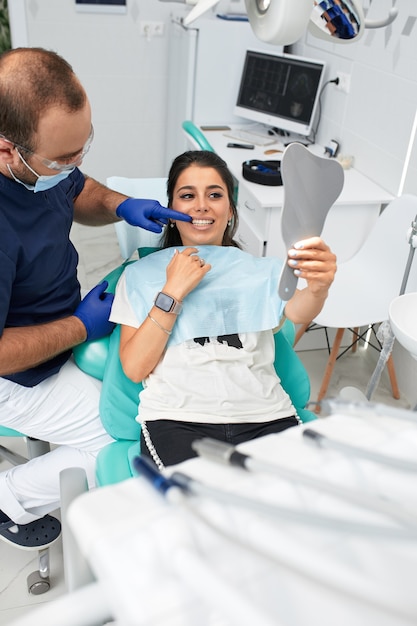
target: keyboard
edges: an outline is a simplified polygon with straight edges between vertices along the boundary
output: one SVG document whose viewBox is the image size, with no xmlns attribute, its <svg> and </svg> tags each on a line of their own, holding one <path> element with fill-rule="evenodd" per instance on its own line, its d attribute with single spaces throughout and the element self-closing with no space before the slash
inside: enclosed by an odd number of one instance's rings
<svg viewBox="0 0 417 626">
<path fill-rule="evenodd" d="M 245 130 L 239 129 L 235 129 L 224 133 L 224 136 L 232 138 L 243 142 L 252 144 L 260 146 L 266 146 L 277 142 L 277 137 L 263 135 L 252 132 Z"/>
</svg>

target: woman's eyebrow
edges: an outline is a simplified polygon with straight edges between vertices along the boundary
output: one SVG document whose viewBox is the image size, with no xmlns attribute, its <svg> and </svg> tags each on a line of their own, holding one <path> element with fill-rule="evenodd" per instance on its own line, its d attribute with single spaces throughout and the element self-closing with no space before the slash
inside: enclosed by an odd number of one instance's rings
<svg viewBox="0 0 417 626">
<path fill-rule="evenodd" d="M 221 185 L 217 184 L 207 185 L 206 189 L 210 190 L 213 189 L 219 189 L 224 190 L 224 189 Z M 195 186 L 191 185 L 185 185 L 178 189 L 178 192 L 185 190 L 191 190 L 195 189 Z"/>
</svg>

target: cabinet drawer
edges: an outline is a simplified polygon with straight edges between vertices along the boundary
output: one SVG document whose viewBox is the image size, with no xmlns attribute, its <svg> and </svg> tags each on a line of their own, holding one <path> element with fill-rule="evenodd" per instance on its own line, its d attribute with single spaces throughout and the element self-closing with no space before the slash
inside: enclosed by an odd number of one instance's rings
<svg viewBox="0 0 417 626">
<path fill-rule="evenodd" d="M 245 218 L 245 214 L 239 214 L 239 226 L 234 239 L 239 243 L 243 250 L 255 256 L 264 256 L 265 252 L 265 244 L 263 239 L 258 236 L 251 226 L 247 222 Z"/>
<path fill-rule="evenodd" d="M 238 201 L 239 218 L 243 217 L 246 221 L 258 235 L 262 240 L 267 240 L 268 236 L 270 213 L 271 209 L 260 206 L 260 205 L 253 196 L 244 189 L 239 188 Z"/>
</svg>

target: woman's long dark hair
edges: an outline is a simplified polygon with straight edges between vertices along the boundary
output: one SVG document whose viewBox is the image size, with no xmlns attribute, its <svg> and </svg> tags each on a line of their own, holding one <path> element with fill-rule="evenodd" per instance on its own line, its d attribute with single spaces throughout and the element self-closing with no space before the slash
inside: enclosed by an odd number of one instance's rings
<svg viewBox="0 0 417 626">
<path fill-rule="evenodd" d="M 167 184 L 168 207 L 172 209 L 173 196 L 174 190 L 178 179 L 182 172 L 192 165 L 200 167 L 207 167 L 215 169 L 220 176 L 226 187 L 233 216 L 223 235 L 222 246 L 231 246 L 240 248 L 239 244 L 233 239 L 238 226 L 238 215 L 234 195 L 235 182 L 231 173 L 227 166 L 226 162 L 215 153 L 208 151 L 187 151 L 174 159 L 170 169 Z M 183 245 L 181 239 L 180 234 L 175 224 L 169 224 L 165 230 L 161 238 L 160 246 L 164 248 Z"/>
</svg>

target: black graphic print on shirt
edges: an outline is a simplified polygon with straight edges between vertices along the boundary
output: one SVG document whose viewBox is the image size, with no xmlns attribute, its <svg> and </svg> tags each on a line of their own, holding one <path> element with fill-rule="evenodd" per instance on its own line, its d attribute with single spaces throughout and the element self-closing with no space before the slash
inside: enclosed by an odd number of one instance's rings
<svg viewBox="0 0 417 626">
<path fill-rule="evenodd" d="M 217 337 L 217 342 L 228 345 L 229 347 L 233 347 L 237 349 L 242 349 L 243 347 L 240 339 L 238 334 L 233 334 L 229 335 L 223 335 Z M 209 337 L 201 337 L 199 338 L 194 338 L 194 342 L 198 343 L 203 346 L 211 341 Z"/>
</svg>

